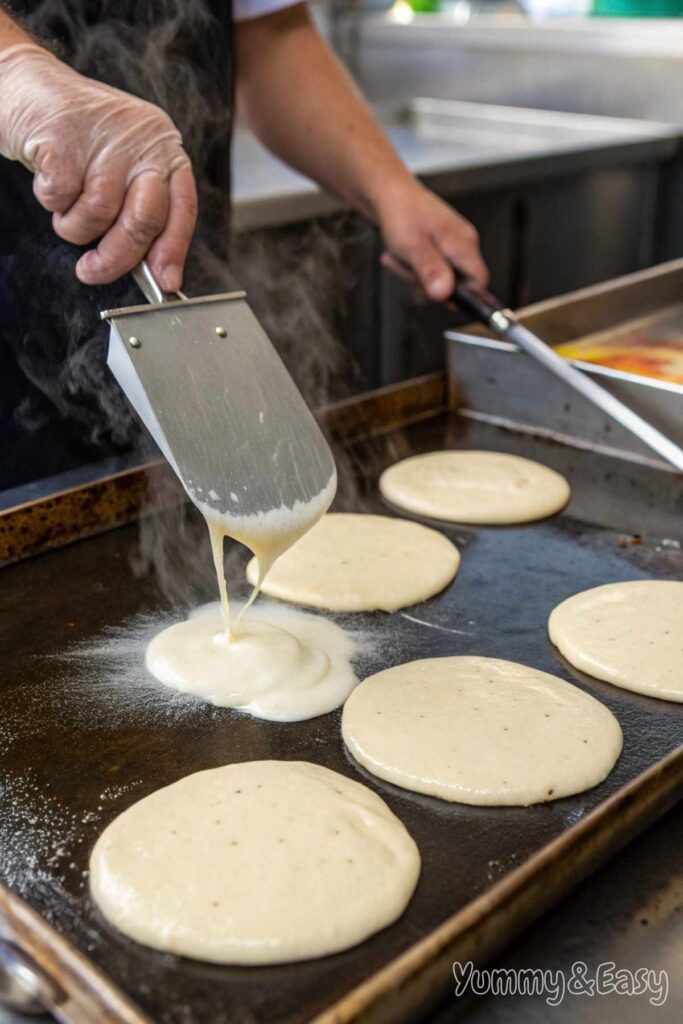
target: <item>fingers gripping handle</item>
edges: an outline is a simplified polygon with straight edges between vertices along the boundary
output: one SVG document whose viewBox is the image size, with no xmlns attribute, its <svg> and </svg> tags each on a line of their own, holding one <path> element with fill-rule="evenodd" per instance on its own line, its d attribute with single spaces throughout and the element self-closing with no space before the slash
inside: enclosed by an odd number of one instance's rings
<svg viewBox="0 0 683 1024">
<path fill-rule="evenodd" d="M 146 261 L 142 260 L 131 272 L 136 283 L 149 303 L 154 304 L 161 304 L 167 301 L 174 300 L 178 298 L 185 299 L 186 297 L 182 292 L 170 293 L 164 292 L 154 277 Z"/>
<path fill-rule="evenodd" d="M 459 277 L 451 299 L 461 310 L 485 325 L 490 327 L 503 335 L 514 321 L 513 315 L 503 307 L 499 300 L 483 287 L 470 279 L 463 279 Z"/>
</svg>

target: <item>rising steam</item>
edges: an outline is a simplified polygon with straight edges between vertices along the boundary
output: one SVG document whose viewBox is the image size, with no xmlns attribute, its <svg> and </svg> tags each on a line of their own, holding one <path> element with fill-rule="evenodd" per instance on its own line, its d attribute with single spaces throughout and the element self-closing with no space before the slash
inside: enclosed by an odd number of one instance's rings
<svg viewBox="0 0 683 1024">
<path fill-rule="evenodd" d="M 232 107 L 232 73 L 221 55 L 228 45 L 210 0 L 101 0 L 43 0 L 37 3 L 8 4 L 40 42 L 45 42 L 77 70 L 161 105 L 171 116 L 181 132 L 199 183 L 200 217 L 184 284 L 189 295 L 232 289 L 236 282 L 247 290 L 249 302 L 289 368 L 308 403 L 314 408 L 347 394 L 356 374 L 349 352 L 339 340 L 341 282 L 347 277 L 343 236 L 348 237 L 348 222 L 341 218 L 273 233 L 244 234 L 231 240 L 226 189 Z M 73 270 L 81 251 L 55 238 L 48 217 L 37 214 L 37 228 L 20 243 L 12 268 L 16 320 L 11 327 L 16 361 L 33 388 L 14 414 L 24 430 L 38 429 L 48 403 L 76 428 L 86 455 L 151 447 L 105 365 L 107 327 L 99 322 L 99 310 L 139 302 L 139 295 L 129 279 L 104 288 L 88 288 L 78 283 Z M 214 582 L 204 521 L 188 505 L 141 521 L 137 572 L 154 571 L 168 600 L 190 604 L 211 594 Z M 338 457 L 341 481 L 347 491 L 353 476 Z M 28 289 L 42 297 L 36 307 L 21 301 Z"/>
</svg>

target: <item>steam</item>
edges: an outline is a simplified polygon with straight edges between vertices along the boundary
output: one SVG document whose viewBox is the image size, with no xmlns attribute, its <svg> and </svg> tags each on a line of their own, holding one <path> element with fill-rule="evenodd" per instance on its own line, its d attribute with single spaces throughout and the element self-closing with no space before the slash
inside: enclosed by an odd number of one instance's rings
<svg viewBox="0 0 683 1024">
<path fill-rule="evenodd" d="M 355 230 L 344 215 L 334 219 L 282 231 L 247 233 L 233 237 L 229 263 L 238 273 L 240 286 L 245 288 L 250 305 L 287 366 L 311 409 L 348 396 L 358 376 L 353 359 L 340 339 L 340 327 L 345 311 L 340 284 L 347 278 L 347 246 L 355 241 Z M 216 596 L 216 581 L 206 524 L 191 504 L 185 504 L 162 515 L 140 520 L 138 553 L 134 569 L 143 576 L 152 570 L 164 595 L 170 603 L 187 607 Z M 354 507 L 357 490 L 353 466 L 347 453 L 333 448 L 339 476 L 339 507 Z M 237 543 L 226 547 L 226 574 L 228 581 L 243 580 L 247 554 Z M 246 597 L 246 589 L 237 587 L 231 597 Z M 213 260 L 206 259 L 207 268 L 215 274 Z"/>
<path fill-rule="evenodd" d="M 354 229 L 347 214 L 334 218 L 267 232 L 244 233 L 234 237 L 229 260 L 247 294 L 249 303 L 289 370 L 308 404 L 313 408 L 346 397 L 357 378 L 358 371 L 350 352 L 340 340 L 340 325 L 346 313 L 341 285 L 348 283 L 347 257 L 348 247 L 355 240 Z"/>
<path fill-rule="evenodd" d="M 25 2 L 6 4 L 36 38 L 77 70 L 164 107 L 178 125 L 197 174 L 200 198 L 200 218 L 194 255 L 188 268 L 187 290 L 199 292 L 226 285 L 229 278 L 225 262 L 229 236 L 229 206 L 225 197 L 229 163 L 229 143 L 232 114 L 232 81 L 224 59 L 222 24 L 213 16 L 211 3 L 200 0 L 151 0 L 143 5 L 130 0 L 105 0 L 95 5 L 88 0 Z M 21 224 L 21 235 L 5 274 L 3 342 L 11 346 L 16 364 L 32 386 L 13 413 L 18 428 L 28 431 L 43 428 L 56 410 L 63 419 L 59 426 L 73 455 L 85 461 L 131 449 L 150 450 L 150 444 L 105 366 L 108 327 L 99 320 L 99 311 L 140 302 L 140 295 L 130 278 L 104 288 L 83 287 L 74 276 L 75 263 L 83 250 L 60 241 L 52 231 L 50 217 L 30 196 L 30 174 L 17 166 L 9 169 L 34 212 L 31 224 Z"/>
<path fill-rule="evenodd" d="M 231 239 L 226 186 L 232 111 L 232 78 L 226 62 L 222 22 L 213 14 L 223 6 L 210 0 L 104 0 L 95 6 L 88 0 L 46 0 L 9 5 L 39 40 L 45 42 L 77 70 L 160 105 L 170 114 L 181 132 L 197 176 L 201 215 L 186 272 L 185 290 L 192 295 L 232 289 L 238 283 L 312 408 L 348 395 L 359 375 L 340 337 L 342 282 L 348 278 L 346 245 L 354 230 L 346 216 L 270 233 L 244 234 Z M 17 317 L 11 328 L 16 361 L 34 389 L 14 414 L 23 430 L 39 429 L 49 404 L 77 428 L 84 450 L 107 454 L 114 450 L 153 450 L 105 365 L 108 328 L 98 320 L 100 310 L 139 302 L 139 294 L 130 279 L 100 289 L 79 284 L 73 270 L 81 251 L 55 238 L 47 214 L 19 245 L 9 277 L 16 292 L 9 304 Z M 205 522 L 188 504 L 141 520 L 139 548 L 134 567 L 138 574 L 154 573 L 168 601 L 189 606 L 214 595 L 215 583 Z M 356 490 L 353 468 L 342 454 L 336 452 L 343 505 L 349 508 Z M 228 576 L 235 579 L 242 555 L 236 547 L 229 555 Z M 41 295 L 35 307 L 25 301 L 26 293 Z"/>
</svg>

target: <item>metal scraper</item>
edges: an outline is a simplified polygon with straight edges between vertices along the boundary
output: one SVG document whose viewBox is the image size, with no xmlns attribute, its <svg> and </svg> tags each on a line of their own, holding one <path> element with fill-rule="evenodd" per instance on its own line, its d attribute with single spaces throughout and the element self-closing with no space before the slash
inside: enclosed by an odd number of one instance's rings
<svg viewBox="0 0 683 1024">
<path fill-rule="evenodd" d="M 310 511 L 310 525 L 329 507 L 336 489 L 336 472 L 332 453 L 315 420 L 267 336 L 250 309 L 242 291 L 188 299 L 180 293 L 168 296 L 159 287 L 144 262 L 133 274 L 149 304 L 102 312 L 111 327 L 107 362 L 116 379 L 192 499 L 208 517 L 236 524 L 238 528 L 226 530 L 234 536 L 251 535 L 275 516 L 285 525 L 293 513 L 304 519 Z"/>
<path fill-rule="evenodd" d="M 683 450 L 673 441 L 599 384 L 576 368 L 521 324 L 510 310 L 504 308 L 499 300 L 474 281 L 459 278 L 453 294 L 452 299 L 461 309 L 517 346 L 627 429 L 678 470 L 683 472 Z"/>
</svg>

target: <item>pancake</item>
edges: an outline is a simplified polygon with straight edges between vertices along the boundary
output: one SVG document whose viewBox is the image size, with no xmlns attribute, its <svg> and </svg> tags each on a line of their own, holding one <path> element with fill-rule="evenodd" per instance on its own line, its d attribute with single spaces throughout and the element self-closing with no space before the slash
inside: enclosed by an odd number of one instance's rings
<svg viewBox="0 0 683 1024">
<path fill-rule="evenodd" d="M 683 702 L 683 581 L 638 580 L 604 585 L 572 596 L 556 607 L 550 615 L 548 627 L 550 638 L 567 660 L 579 670 L 623 688 L 661 699 Z"/>
<path fill-rule="evenodd" d="M 274 964 L 324 956 L 354 946 L 400 917 L 412 896 L 420 872 L 420 853 L 406 829 L 380 798 L 364 786 L 327 769 L 303 762 L 257 761 L 216 768 L 190 775 L 140 800 L 114 820 L 97 840 L 90 862 L 91 894 L 108 920 L 125 935 L 156 950 L 220 964 Z"/>
<path fill-rule="evenodd" d="M 426 659 L 394 667 L 367 678 L 354 690 L 343 709 L 342 736 L 353 757 L 373 775 L 404 788 L 458 803 L 485 805 L 527 805 L 556 799 L 594 787 L 610 773 L 622 749 L 622 732 L 613 714 L 590 695 L 563 680 L 524 665 L 496 659 L 469 656 Z"/>
<path fill-rule="evenodd" d="M 335 513 L 323 516 L 311 530 L 277 560 L 263 582 L 262 589 L 269 596 L 303 605 L 341 612 L 380 610 L 390 612 L 423 601 L 444 589 L 456 575 L 460 560 L 458 550 L 446 537 L 434 530 L 409 521 L 377 515 Z M 247 567 L 247 579 L 253 583 L 258 579 L 258 565 L 253 559 Z"/>
<path fill-rule="evenodd" d="M 498 525 L 530 522 L 555 514 L 567 504 L 570 494 L 569 484 L 558 472 L 526 458 L 503 453 L 482 451 L 440 451 L 411 457 L 393 465 L 381 474 L 379 486 L 384 497 L 398 508 L 415 514 L 450 522 Z"/>
</svg>

